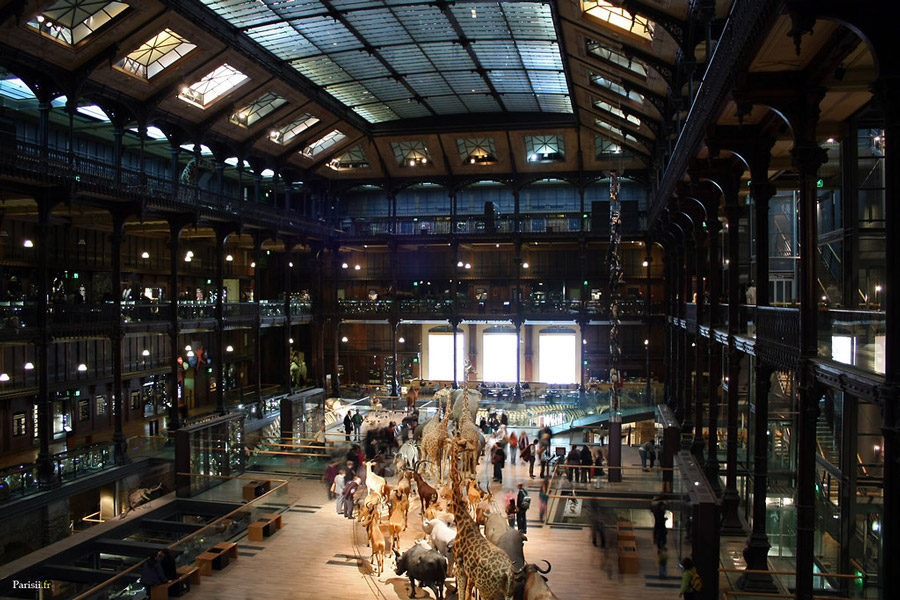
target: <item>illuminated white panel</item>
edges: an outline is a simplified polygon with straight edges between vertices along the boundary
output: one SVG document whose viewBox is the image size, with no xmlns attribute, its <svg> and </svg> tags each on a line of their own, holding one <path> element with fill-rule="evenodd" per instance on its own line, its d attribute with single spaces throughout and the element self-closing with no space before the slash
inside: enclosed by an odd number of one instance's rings
<svg viewBox="0 0 900 600">
<path fill-rule="evenodd" d="M 577 344 L 576 335 L 572 334 L 539 334 L 539 381 L 546 383 L 552 383 L 567 384 L 579 381 L 578 370 Z"/>
<path fill-rule="evenodd" d="M 445 333 L 428 335 L 428 379 L 446 381 L 453 381 L 453 335 Z M 465 345 L 464 334 L 456 334 L 457 350 L 456 372 L 458 381 L 464 380 Z"/>
<path fill-rule="evenodd" d="M 515 333 L 488 333 L 483 336 L 483 373 L 482 380 L 490 382 L 516 382 L 517 355 L 518 345 Z"/>
<path fill-rule="evenodd" d="M 832 360 L 850 365 L 855 365 L 855 338 L 850 336 L 832 336 Z"/>
</svg>

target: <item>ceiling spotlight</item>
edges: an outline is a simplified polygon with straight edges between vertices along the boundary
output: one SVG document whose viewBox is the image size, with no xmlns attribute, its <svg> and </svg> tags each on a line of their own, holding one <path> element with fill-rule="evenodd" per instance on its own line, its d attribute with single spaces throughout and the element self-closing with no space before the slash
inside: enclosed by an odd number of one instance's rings
<svg viewBox="0 0 900 600">
<path fill-rule="evenodd" d="M 649 345 L 649 339 L 645 339 L 644 341 L 644 345 L 647 346 Z"/>
<path fill-rule="evenodd" d="M 232 345 L 228 345 L 225 350 L 229 353 L 233 352 L 233 350 L 234 350 Z"/>
<path fill-rule="evenodd" d="M 190 263 L 192 261 L 192 257 L 188 255 L 189 256 L 185 256 L 184 261 Z"/>
<path fill-rule="evenodd" d="M 292 261 L 287 264 L 289 264 L 289 268 L 293 268 L 294 265 Z"/>
<path fill-rule="evenodd" d="M 77 371 L 80 372 L 85 372 L 87 371 L 87 367 L 86 364 L 82 363 L 80 363 L 77 367 Z"/>
<path fill-rule="evenodd" d="M 358 271 L 361 270 L 361 266 L 358 264 L 354 266 L 354 270 Z"/>
<path fill-rule="evenodd" d="M 583 339 L 582 342 L 583 345 L 586 345 L 588 343 L 586 339 Z"/>
<path fill-rule="evenodd" d="M 289 338 L 289 344 L 293 344 L 294 343 L 294 339 L 293 338 Z"/>
<path fill-rule="evenodd" d="M 403 337 L 399 337 L 398 339 L 398 343 L 405 343 L 405 338 Z"/>
<path fill-rule="evenodd" d="M 348 267 L 348 265 L 345 261 L 341 266 L 342 269 L 347 269 Z"/>
<path fill-rule="evenodd" d="M 144 349 L 142 352 L 142 356 L 147 357 L 151 356 L 150 355 L 150 351 L 148 349 Z"/>
<path fill-rule="evenodd" d="M 193 251 L 189 250 L 186 252 L 186 256 L 188 256 L 193 257 L 194 255 Z"/>
<path fill-rule="evenodd" d="M 23 367 L 25 369 L 23 370 L 29 371 L 34 369 L 34 364 L 31 362 L 26 362 Z"/>
<path fill-rule="evenodd" d="M 253 262 L 251 262 L 250 266 L 251 268 L 255 268 L 256 266 L 256 264 L 254 260 Z"/>
<path fill-rule="evenodd" d="M 149 259 L 150 257 L 150 256 L 149 252 L 145 251 L 143 253 L 142 251 L 141 258 L 144 259 Z"/>
<path fill-rule="evenodd" d="M 23 246 L 26 248 L 31 248 L 35 245 L 33 243 L 30 239 L 26 239 L 25 241 L 24 239 Z"/>
<path fill-rule="evenodd" d="M 465 263 L 465 269 L 471 269 L 471 264 L 469 263 Z"/>
<path fill-rule="evenodd" d="M 522 264 L 522 268 L 524 269 L 528 269 L 530 265 L 529 264 L 528 262 L 523 262 Z"/>
<path fill-rule="evenodd" d="M 0 375 L 0 382 L 8 382 L 10 379 L 9 375 L 7 373 L 3 373 L 1 374 Z"/>
<path fill-rule="evenodd" d="M 188 352 L 190 352 L 192 349 L 191 345 L 186 345 L 185 347 L 185 351 Z"/>
<path fill-rule="evenodd" d="M 649 266 L 649 262 L 646 260 L 644 260 L 642 264 L 643 267 L 647 267 Z"/>
<path fill-rule="evenodd" d="M 343 336 L 341 339 L 342 342 L 344 343 L 348 342 L 348 340 L 347 336 Z"/>
<path fill-rule="evenodd" d="M 227 254 L 225 258 L 226 262 L 231 262 L 233 261 L 233 257 L 231 254 Z"/>
<path fill-rule="evenodd" d="M 457 267 L 461 267 L 460 268 L 464 266 L 464 263 L 461 261 L 460 260 L 457 264 Z"/>
</svg>

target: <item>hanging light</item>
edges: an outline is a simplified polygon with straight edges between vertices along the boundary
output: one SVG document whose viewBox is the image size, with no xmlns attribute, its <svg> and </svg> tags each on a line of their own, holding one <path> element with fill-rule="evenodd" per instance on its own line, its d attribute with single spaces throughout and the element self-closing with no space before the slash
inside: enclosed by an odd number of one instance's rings
<svg viewBox="0 0 900 600">
<path fill-rule="evenodd" d="M 342 269 L 347 269 L 348 267 L 348 265 L 345 261 L 341 266 Z"/>
<path fill-rule="evenodd" d="M 227 254 L 229 255 L 226 255 L 225 259 L 227 262 L 231 262 L 233 261 L 233 257 L 231 254 Z"/>
<path fill-rule="evenodd" d="M 150 352 L 148 349 L 144 349 L 142 352 L 142 356 L 144 357 L 148 357 L 150 356 Z"/>
<path fill-rule="evenodd" d="M 255 268 L 256 266 L 256 264 L 254 260 L 253 262 L 251 262 L 250 266 L 251 268 Z"/>
<path fill-rule="evenodd" d="M 189 358 L 194 357 L 195 355 L 195 353 L 191 350 L 192 351 L 188 351 L 186 355 Z"/>
<path fill-rule="evenodd" d="M 26 362 L 23 367 L 25 369 L 23 370 L 29 371 L 34 369 L 34 364 L 31 362 Z"/>
<path fill-rule="evenodd" d="M 82 363 L 80 363 L 77 367 L 77 371 L 80 372 L 85 372 L 87 371 L 87 367 L 86 364 Z"/>
<path fill-rule="evenodd" d="M 293 262 L 290 262 L 288 263 L 290 268 L 293 268 L 294 265 Z"/>
<path fill-rule="evenodd" d="M 8 382 L 10 379 L 9 375 L 6 373 L 0 373 L 0 382 Z"/>
<path fill-rule="evenodd" d="M 29 239 L 25 239 L 23 243 L 23 246 L 26 248 L 31 248 L 34 246 L 33 242 Z"/>
<path fill-rule="evenodd" d="M 358 271 L 361 270 L 361 266 L 358 264 L 357 263 L 354 267 L 354 270 Z"/>
<path fill-rule="evenodd" d="M 347 336 L 343 336 L 341 339 L 342 342 L 344 343 L 348 342 L 348 340 Z"/>
<path fill-rule="evenodd" d="M 225 350 L 229 353 L 233 352 L 233 350 L 234 350 L 232 345 L 228 345 Z"/>
<path fill-rule="evenodd" d="M 294 339 L 293 338 L 289 338 L 289 344 L 293 344 L 294 343 Z"/>
<path fill-rule="evenodd" d="M 527 262 L 523 262 L 522 264 L 522 268 L 524 269 L 528 269 L 529 267 L 529 263 Z"/>
<path fill-rule="evenodd" d="M 401 336 L 401 337 L 398 338 L 398 343 L 405 343 L 405 338 Z"/>
<path fill-rule="evenodd" d="M 141 258 L 144 259 L 149 259 L 150 257 L 150 256 L 149 252 L 145 251 L 143 253 L 142 251 Z"/>
</svg>

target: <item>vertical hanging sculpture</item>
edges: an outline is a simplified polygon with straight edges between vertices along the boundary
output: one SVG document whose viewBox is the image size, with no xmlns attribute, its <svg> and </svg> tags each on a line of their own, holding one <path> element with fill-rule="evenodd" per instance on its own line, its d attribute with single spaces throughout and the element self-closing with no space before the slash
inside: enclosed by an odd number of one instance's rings
<svg viewBox="0 0 900 600">
<path fill-rule="evenodd" d="M 616 171 L 611 171 L 610 176 L 610 241 L 608 253 L 610 305 L 610 332 L 609 336 L 610 358 L 610 378 L 611 389 L 609 413 L 609 432 L 608 477 L 610 482 L 618 482 L 622 480 L 621 463 L 621 413 L 620 398 L 622 387 L 622 380 L 620 368 L 621 358 L 620 326 L 618 301 L 619 289 L 623 279 L 622 263 L 619 251 L 621 236 L 620 204 L 618 199 L 619 183 Z"/>
<path fill-rule="evenodd" d="M 621 259 L 619 252 L 619 246 L 621 241 L 620 204 L 618 200 L 619 183 L 616 172 L 612 171 L 610 175 L 610 241 L 608 253 L 610 305 L 610 332 L 609 336 L 610 356 L 610 381 L 612 388 L 610 400 L 610 417 L 614 418 L 619 414 L 620 408 L 621 377 L 619 368 L 621 356 L 621 347 L 619 335 L 619 322 L 618 290 L 623 278 Z"/>
</svg>

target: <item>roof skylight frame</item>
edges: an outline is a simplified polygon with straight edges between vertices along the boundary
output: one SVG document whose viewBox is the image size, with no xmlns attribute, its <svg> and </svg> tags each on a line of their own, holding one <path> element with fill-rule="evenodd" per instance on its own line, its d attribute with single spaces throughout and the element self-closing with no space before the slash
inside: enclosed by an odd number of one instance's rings
<svg viewBox="0 0 900 600">
<path fill-rule="evenodd" d="M 564 136 L 557 134 L 549 134 L 547 135 L 526 135 L 524 139 L 526 152 L 526 160 L 530 163 L 556 163 L 565 161 L 565 143 Z"/>
<path fill-rule="evenodd" d="M 270 91 L 257 98 L 245 106 L 234 112 L 229 118 L 230 122 L 241 127 L 248 128 L 260 120 L 287 103 L 287 100 L 278 94 Z"/>
<path fill-rule="evenodd" d="M 489 165 L 497 163 L 497 156 L 494 139 L 493 137 L 480 137 L 478 138 L 457 138 L 457 145 L 461 160 L 464 164 L 479 165 Z"/>
<path fill-rule="evenodd" d="M 596 109 L 607 112 L 617 117 L 622 120 L 632 124 L 638 127 L 642 125 L 641 119 L 631 113 L 627 113 L 622 110 L 621 106 L 614 106 L 608 102 L 600 98 L 593 97 L 591 100 L 592 106 Z"/>
<path fill-rule="evenodd" d="M 183 101 L 204 110 L 251 79 L 249 77 L 227 63 L 223 64 L 193 84 L 183 86 L 178 98 Z"/>
<path fill-rule="evenodd" d="M 618 157 L 623 154 L 623 148 L 621 144 L 613 140 L 610 140 L 599 135 L 595 135 L 595 158 L 601 160 L 605 157 L 610 156 Z"/>
<path fill-rule="evenodd" d="M 359 144 L 340 155 L 334 157 L 327 165 L 330 169 L 338 171 L 362 169 L 366 169 L 370 167 L 366 154 L 361 144 Z"/>
<path fill-rule="evenodd" d="M 605 62 L 621 68 L 627 71 L 631 74 L 645 81 L 648 76 L 648 68 L 644 63 L 621 52 L 601 42 L 585 36 L 585 51 L 589 56 L 593 56 Z"/>
<path fill-rule="evenodd" d="M 644 101 L 644 96 L 633 90 L 627 90 L 624 86 L 617 82 L 613 81 L 603 74 L 600 74 L 589 71 L 589 78 L 591 83 L 602 89 L 606 90 L 620 97 L 637 103 L 643 105 Z"/>
<path fill-rule="evenodd" d="M 197 46 L 169 28 L 167 28 L 149 39 L 116 63 L 115 67 L 124 72 L 144 80 L 148 81 L 193 51 Z"/>
<path fill-rule="evenodd" d="M 304 148 L 300 153 L 307 158 L 315 158 L 322 153 L 334 147 L 347 138 L 348 136 L 338 129 L 334 129 L 309 145 Z"/>
<path fill-rule="evenodd" d="M 317 124 L 322 119 L 310 113 L 305 113 L 279 128 L 274 128 L 270 131 L 268 139 L 275 144 L 286 145 L 297 136 Z"/>
<path fill-rule="evenodd" d="M 612 27 L 629 33 L 651 42 L 654 38 L 655 24 L 648 19 L 629 12 L 623 8 L 614 5 L 606 0 L 582 0 L 582 11 L 599 21 L 607 23 Z"/>
<path fill-rule="evenodd" d="M 102 0 L 59 0 L 26 23 L 41 33 L 61 43 L 74 47 L 79 45 L 92 35 L 119 17 L 130 8 L 125 2 Z"/>
<path fill-rule="evenodd" d="M 399 167 L 403 168 L 412 167 L 426 166 L 431 162 L 431 158 L 429 150 L 425 142 L 421 140 L 411 140 L 407 141 L 390 142 L 395 157 Z"/>
</svg>

